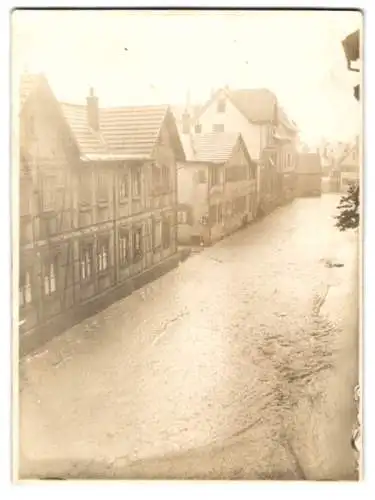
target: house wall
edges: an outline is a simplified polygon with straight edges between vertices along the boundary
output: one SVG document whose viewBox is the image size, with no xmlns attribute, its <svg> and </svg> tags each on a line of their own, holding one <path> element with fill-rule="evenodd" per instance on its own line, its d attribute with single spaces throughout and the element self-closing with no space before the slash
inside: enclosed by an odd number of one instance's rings
<svg viewBox="0 0 375 500">
<path fill-rule="evenodd" d="M 245 167 L 246 175 L 244 179 L 233 181 L 225 181 L 225 192 L 226 196 L 232 199 L 238 196 L 247 196 L 248 200 L 246 207 L 247 214 L 252 220 L 255 216 L 257 199 L 258 171 L 258 165 L 254 163 L 249 162 L 241 143 L 239 141 L 233 153 L 225 165 L 225 170 L 227 174 L 232 167 L 242 166 Z"/>
<path fill-rule="evenodd" d="M 200 221 L 203 215 L 208 215 L 208 193 L 209 171 L 208 165 L 194 162 L 178 164 L 178 200 L 180 216 L 178 226 L 178 241 L 182 244 L 190 244 L 192 241 L 198 243 L 202 234 L 205 231 Z"/>
<path fill-rule="evenodd" d="M 69 233 L 73 228 L 72 185 L 72 176 L 71 163 L 74 159 L 74 148 L 54 101 L 45 89 L 41 89 L 32 95 L 23 108 L 20 117 L 20 139 L 21 151 L 26 155 L 26 164 L 22 165 L 20 171 L 20 300 L 19 316 L 25 330 L 32 328 L 36 325 L 58 314 L 73 301 L 72 278 L 72 271 L 65 267 L 67 255 L 70 255 L 70 243 L 57 241 L 58 233 Z M 27 283 L 23 282 L 28 275 Z M 25 301 L 24 293 L 28 297 Z"/>
<path fill-rule="evenodd" d="M 339 188 L 341 192 L 346 192 L 350 184 L 358 183 L 360 179 L 360 165 L 359 148 L 357 144 L 341 160 L 339 164 Z"/>
<path fill-rule="evenodd" d="M 20 290 L 24 292 L 22 275 L 26 269 L 30 276 L 31 301 L 20 305 L 21 334 L 26 337 L 34 333 L 56 318 L 66 315 L 71 317 L 85 306 L 87 311 L 96 312 L 86 306 L 124 286 L 130 278 L 134 278 L 159 265 L 174 255 L 177 250 L 177 234 L 176 205 L 177 199 L 176 164 L 167 129 L 162 128 L 160 140 L 155 147 L 150 161 L 139 162 L 79 163 L 78 155 L 56 107 L 44 96 L 38 96 L 35 102 L 28 103 L 21 116 L 21 145 L 30 160 L 28 168 L 22 170 L 20 177 L 20 220 L 21 224 L 20 245 Z M 56 263 L 51 290 L 47 296 L 44 292 L 45 278 L 44 268 L 49 261 Z M 163 166 L 169 181 L 156 185 L 153 176 L 153 164 Z M 121 262 L 120 236 L 128 231 L 127 258 Z M 90 274 L 83 270 L 83 254 L 85 248 L 89 249 L 91 258 Z M 135 250 L 135 242 L 138 229 L 141 233 L 139 256 Z M 134 189 L 137 169 L 140 173 L 140 194 Z M 46 220 L 57 218 L 57 223 L 51 232 Z M 33 140 L 27 135 L 32 120 Z M 51 199 L 52 208 L 43 205 Z M 157 239 L 157 229 L 164 230 Z M 50 180 L 49 185 L 44 182 L 45 176 Z M 125 197 L 123 187 L 126 183 L 127 187 Z M 104 243 L 105 252 L 99 252 Z M 46 186 L 52 186 L 47 193 Z"/>
<path fill-rule="evenodd" d="M 297 173 L 297 192 L 298 196 L 302 196 L 321 195 L 322 189 L 321 174 L 317 173 Z"/>
<path fill-rule="evenodd" d="M 226 108 L 224 113 L 217 111 L 217 103 L 220 98 L 225 96 L 223 91 L 207 108 L 202 114 L 199 119 L 202 129 L 202 133 L 211 132 L 214 124 L 223 124 L 225 132 L 241 133 L 252 160 L 261 160 L 264 148 L 271 146 L 275 148 L 277 153 L 275 159 L 277 172 L 272 168 L 263 168 L 259 165 L 256 179 L 257 207 L 261 204 L 267 205 L 272 208 L 285 199 L 289 200 L 295 196 L 295 181 L 291 182 L 290 179 L 296 177 L 290 174 L 295 171 L 296 161 L 296 146 L 297 138 L 294 132 L 290 134 L 290 142 L 276 145 L 272 138 L 272 124 L 253 124 L 249 122 L 237 108 L 233 105 L 229 99 L 226 99 Z M 283 175 L 286 175 L 286 180 L 283 179 Z M 266 177 L 262 181 L 262 176 Z"/>
<path fill-rule="evenodd" d="M 202 133 L 213 132 L 213 124 L 224 124 L 224 132 L 241 133 L 251 158 L 255 160 L 259 159 L 262 149 L 267 145 L 270 134 L 271 124 L 251 124 L 236 107 L 232 103 L 229 99 L 226 99 L 226 108 L 224 113 L 217 111 L 217 101 L 225 94 L 219 94 L 217 99 L 213 100 L 199 118 L 199 122 L 202 127 Z"/>
</svg>

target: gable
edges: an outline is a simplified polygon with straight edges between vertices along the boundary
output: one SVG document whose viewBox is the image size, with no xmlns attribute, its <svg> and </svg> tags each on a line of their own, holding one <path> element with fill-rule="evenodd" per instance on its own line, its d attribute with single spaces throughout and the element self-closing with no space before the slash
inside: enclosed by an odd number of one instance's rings
<svg viewBox="0 0 375 500">
<path fill-rule="evenodd" d="M 235 108 L 243 115 L 248 122 L 256 124 L 263 124 L 276 122 L 278 109 L 276 96 L 269 89 L 243 89 L 239 90 L 219 89 L 207 102 L 201 109 L 197 116 L 195 122 L 199 121 L 208 108 L 214 105 L 217 109 L 219 101 L 225 100 L 227 105 L 229 100 Z"/>
<path fill-rule="evenodd" d="M 351 166 L 360 164 L 359 163 L 359 154 L 358 148 L 355 146 L 350 149 L 346 155 L 342 157 L 341 161 L 339 163 L 340 166 L 345 167 Z"/>
<path fill-rule="evenodd" d="M 246 118 L 226 96 L 226 93 L 223 91 L 218 93 L 217 97 L 210 102 L 202 113 L 200 114 L 199 119 L 196 123 L 198 123 L 202 126 L 201 133 L 212 133 L 214 124 L 224 124 L 224 132 L 234 132 L 236 131 L 241 133 L 245 130 L 247 130 L 252 127 Z M 225 97 L 225 113 L 218 112 L 218 102 Z"/>
<path fill-rule="evenodd" d="M 77 153 L 74 137 L 73 137 L 61 111 L 60 106 L 47 80 L 43 77 L 38 79 L 38 83 L 30 92 L 27 97 L 23 96 L 23 105 L 20 116 L 20 145 L 28 154 L 34 156 L 38 151 L 38 155 L 42 157 L 46 156 L 51 158 L 63 154 L 63 149 L 66 154 Z"/>
<path fill-rule="evenodd" d="M 183 145 L 180 136 L 175 118 L 173 114 L 169 108 L 168 108 L 161 128 L 159 136 L 161 140 L 166 142 L 173 149 L 174 155 L 177 161 L 185 161 L 185 153 Z"/>
</svg>

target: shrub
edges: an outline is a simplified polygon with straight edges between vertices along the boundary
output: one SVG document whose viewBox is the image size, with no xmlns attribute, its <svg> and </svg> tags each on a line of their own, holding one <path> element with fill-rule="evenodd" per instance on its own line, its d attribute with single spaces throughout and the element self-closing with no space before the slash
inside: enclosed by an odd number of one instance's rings
<svg viewBox="0 0 375 500">
<path fill-rule="evenodd" d="M 337 208 L 340 212 L 335 218 L 337 221 L 335 225 L 340 231 L 345 231 L 349 229 L 354 229 L 358 228 L 359 224 L 359 185 L 357 183 L 349 186 L 347 194 L 341 197 L 340 202 Z"/>
</svg>

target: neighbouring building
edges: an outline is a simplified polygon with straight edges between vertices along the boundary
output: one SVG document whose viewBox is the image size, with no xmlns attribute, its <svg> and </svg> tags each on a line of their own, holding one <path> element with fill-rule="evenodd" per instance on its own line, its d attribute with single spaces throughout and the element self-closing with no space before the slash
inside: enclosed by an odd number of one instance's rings
<svg viewBox="0 0 375 500">
<path fill-rule="evenodd" d="M 287 115 L 279 105 L 275 94 L 266 89 L 256 89 L 232 90 L 225 88 L 214 92 L 209 100 L 201 109 L 196 111 L 191 127 L 194 134 L 203 134 L 213 132 L 241 133 L 250 156 L 258 164 L 257 185 L 257 206 L 262 206 L 264 211 L 268 211 L 278 204 L 293 197 L 295 188 L 296 144 L 298 132 L 296 125 L 288 119 Z"/>
<path fill-rule="evenodd" d="M 20 146 L 20 266 L 19 299 L 20 333 L 26 345 L 33 345 L 32 338 L 48 336 L 118 298 L 127 294 L 171 265 L 177 257 L 177 177 L 176 162 L 185 159 L 183 150 L 173 115 L 167 106 L 100 108 L 92 89 L 85 105 L 58 103 L 44 76 L 27 76 L 21 81 Z"/>
<path fill-rule="evenodd" d="M 339 190 L 342 192 L 346 192 L 350 184 L 359 183 L 360 179 L 359 137 L 357 138 L 355 144 L 345 152 L 342 156 L 338 161 L 336 167 L 336 171 L 338 175 Z"/>
<path fill-rule="evenodd" d="M 185 151 L 186 161 L 178 164 L 178 239 L 181 244 L 201 244 L 208 245 L 215 241 L 224 237 L 256 217 L 256 206 L 257 164 L 251 159 L 243 139 L 240 134 L 220 133 L 208 133 L 206 134 L 183 134 L 182 137 Z"/>
<path fill-rule="evenodd" d="M 321 196 L 322 192 L 322 169 L 321 158 L 319 152 L 312 152 L 308 153 L 301 153 L 298 155 L 297 166 L 297 195 L 302 197 L 305 196 Z"/>
</svg>

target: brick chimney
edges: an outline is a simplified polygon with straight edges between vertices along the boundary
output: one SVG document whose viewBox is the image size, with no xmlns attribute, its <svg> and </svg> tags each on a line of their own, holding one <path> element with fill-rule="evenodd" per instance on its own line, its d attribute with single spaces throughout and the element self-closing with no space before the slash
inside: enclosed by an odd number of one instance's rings
<svg viewBox="0 0 375 500">
<path fill-rule="evenodd" d="M 99 97 L 95 96 L 94 90 L 91 86 L 89 93 L 89 95 L 86 100 L 87 100 L 87 117 L 89 126 L 94 130 L 98 131 L 99 129 L 99 113 L 98 98 Z"/>
</svg>

